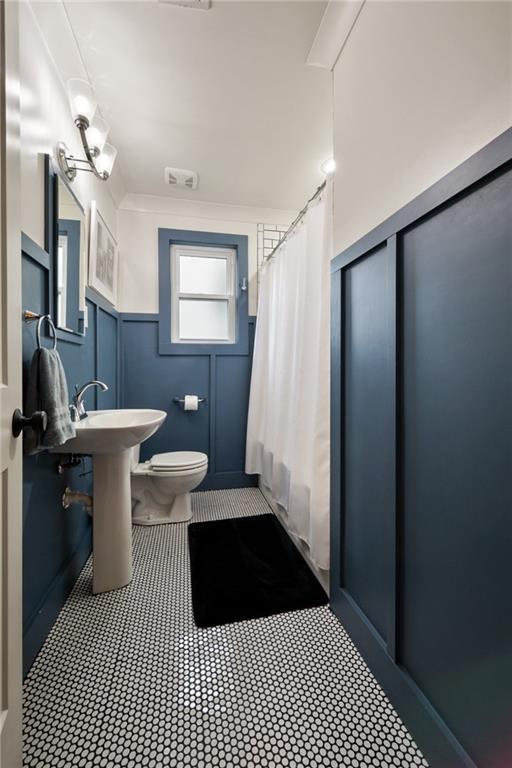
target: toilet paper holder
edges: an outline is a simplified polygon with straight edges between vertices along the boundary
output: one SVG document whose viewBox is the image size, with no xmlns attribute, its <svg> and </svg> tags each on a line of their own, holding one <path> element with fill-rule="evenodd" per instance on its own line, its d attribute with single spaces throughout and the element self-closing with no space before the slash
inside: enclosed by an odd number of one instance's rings
<svg viewBox="0 0 512 768">
<path fill-rule="evenodd" d="M 184 397 L 181 398 L 177 397 L 173 397 L 173 402 L 183 407 L 184 407 L 185 401 Z M 201 405 L 201 404 L 206 402 L 207 401 L 207 397 L 198 397 L 198 404 Z"/>
</svg>

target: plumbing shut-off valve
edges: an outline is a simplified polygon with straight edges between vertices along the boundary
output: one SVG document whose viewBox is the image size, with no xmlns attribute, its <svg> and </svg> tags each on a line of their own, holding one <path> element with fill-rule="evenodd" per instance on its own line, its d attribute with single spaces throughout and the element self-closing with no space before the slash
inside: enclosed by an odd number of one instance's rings
<svg viewBox="0 0 512 768">
<path fill-rule="evenodd" d="M 81 503 L 86 512 L 92 517 L 93 501 L 93 497 L 86 493 L 79 491 L 74 491 L 67 486 L 62 497 L 62 505 L 64 509 L 68 509 L 71 505 Z"/>
</svg>

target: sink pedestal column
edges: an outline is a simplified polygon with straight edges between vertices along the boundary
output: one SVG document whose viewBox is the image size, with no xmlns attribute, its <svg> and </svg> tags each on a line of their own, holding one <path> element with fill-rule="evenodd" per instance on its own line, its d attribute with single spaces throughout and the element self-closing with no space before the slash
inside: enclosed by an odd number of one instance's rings
<svg viewBox="0 0 512 768">
<path fill-rule="evenodd" d="M 93 593 L 95 594 L 123 587 L 132 581 L 132 529 L 130 473 L 131 463 L 131 449 L 112 454 L 97 454 L 93 456 L 93 487 L 94 491 L 93 512 Z"/>
</svg>

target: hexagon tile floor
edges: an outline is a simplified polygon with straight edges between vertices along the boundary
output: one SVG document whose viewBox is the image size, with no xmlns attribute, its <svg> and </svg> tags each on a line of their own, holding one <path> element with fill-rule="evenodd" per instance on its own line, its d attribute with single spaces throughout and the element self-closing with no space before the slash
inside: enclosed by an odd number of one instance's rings
<svg viewBox="0 0 512 768">
<path fill-rule="evenodd" d="M 192 617 L 186 523 L 173 525 L 134 529 L 134 581 L 123 590 L 91 596 L 91 564 L 89 560 L 25 681 L 24 692 L 24 766 L 32 768 L 109 768 L 113 766 L 159 768 L 224 768 L 241 767 L 284 768 L 346 766 L 352 768 L 429 767 L 337 619 L 324 607 L 208 629 L 196 629 Z M 194 520 L 207 520 L 269 512 L 258 488 L 193 494 Z"/>
</svg>

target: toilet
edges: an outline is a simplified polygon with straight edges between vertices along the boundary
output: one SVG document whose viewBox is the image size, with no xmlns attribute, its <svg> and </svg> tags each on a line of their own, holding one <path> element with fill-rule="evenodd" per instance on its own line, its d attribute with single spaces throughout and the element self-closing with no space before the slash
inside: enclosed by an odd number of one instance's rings
<svg viewBox="0 0 512 768">
<path fill-rule="evenodd" d="M 182 451 L 156 454 L 148 461 L 140 463 L 140 446 L 136 446 L 132 451 L 131 486 L 132 508 L 132 520 L 135 525 L 154 525 L 183 522 L 191 519 L 192 514 L 190 493 L 202 482 L 208 470 L 208 456 L 204 453 L 189 451 Z"/>
</svg>

